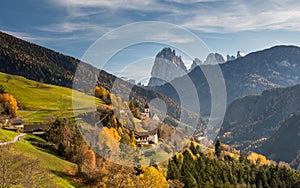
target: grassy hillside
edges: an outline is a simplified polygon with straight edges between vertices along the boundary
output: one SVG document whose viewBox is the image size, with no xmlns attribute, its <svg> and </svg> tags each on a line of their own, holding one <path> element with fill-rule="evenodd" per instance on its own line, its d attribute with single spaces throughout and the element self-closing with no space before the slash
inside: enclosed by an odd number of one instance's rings
<svg viewBox="0 0 300 188">
<path fill-rule="evenodd" d="M 0 73 L 0 84 L 10 93 L 14 95 L 20 105 L 20 109 L 18 114 L 24 121 L 28 123 L 35 122 L 42 122 L 46 117 L 51 116 L 58 116 L 71 117 L 73 116 L 72 99 L 72 91 L 71 89 L 32 81 L 19 76 L 8 75 L 4 73 Z M 99 104 L 103 102 L 102 101 L 91 96 L 86 95 L 75 90 L 77 98 L 73 101 L 82 108 L 74 110 L 85 112 L 88 108 L 94 105 L 90 102 L 95 100 L 95 104 Z"/>
<path fill-rule="evenodd" d="M 45 121 L 46 118 L 50 116 L 68 117 L 70 118 L 74 116 L 74 111 L 71 103 L 75 101 L 80 108 L 74 110 L 77 112 L 88 112 L 90 107 L 91 107 L 95 104 L 98 105 L 104 103 L 100 99 L 75 91 L 77 97 L 72 101 L 72 89 L 32 81 L 19 76 L 8 75 L 4 73 L 0 73 L 0 85 L 2 85 L 8 93 L 12 94 L 17 100 L 19 105 L 18 116 L 22 118 L 26 123 L 41 122 Z M 32 159 L 38 159 L 40 162 L 40 166 L 48 171 L 51 178 L 51 182 L 55 182 L 55 187 L 76 187 L 76 185 L 68 180 L 65 174 L 72 175 L 76 173 L 77 169 L 76 164 L 67 161 L 60 158 L 45 150 L 35 146 L 30 143 L 31 141 L 40 142 L 46 142 L 38 137 L 31 135 L 25 135 L 21 141 L 10 145 L 13 149 L 12 151 L 23 155 Z M 0 129 L 0 142 L 6 142 L 11 141 L 19 134 L 15 132 Z"/>
<path fill-rule="evenodd" d="M 19 134 L 17 133 L 12 131 L 4 130 L 0 129 L 0 143 L 5 142 L 13 141 L 13 139 Z"/>
<path fill-rule="evenodd" d="M 16 143 L 9 145 L 12 147 L 12 151 L 16 154 L 21 154 L 32 159 L 39 159 L 41 168 L 46 169 L 48 173 L 51 178 L 51 183 L 53 183 L 54 181 L 55 187 L 63 187 L 70 188 L 76 185 L 65 178 L 62 174 L 68 173 L 69 174 L 75 174 L 77 167 L 74 163 L 71 163 L 44 151 L 41 149 L 30 144 L 30 140 L 31 141 L 45 142 L 38 137 L 31 135 L 25 135 L 22 140 Z M 12 141 L 18 134 L 14 132 L 0 129 L 0 142 L 7 141 Z"/>
</svg>

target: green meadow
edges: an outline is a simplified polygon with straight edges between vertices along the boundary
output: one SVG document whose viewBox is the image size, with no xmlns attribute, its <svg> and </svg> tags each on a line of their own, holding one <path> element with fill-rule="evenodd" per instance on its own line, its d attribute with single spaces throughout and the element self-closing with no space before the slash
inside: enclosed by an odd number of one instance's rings
<svg viewBox="0 0 300 188">
<path fill-rule="evenodd" d="M 23 77 L 10 75 L 10 80 L 7 79 L 8 75 L 4 73 L 0 73 L 0 84 L 5 88 L 7 92 L 13 95 L 17 100 L 20 107 L 18 111 L 18 116 L 22 118 L 25 123 L 42 122 L 49 116 L 62 117 L 68 117 L 70 118 L 74 116 L 74 112 L 77 114 L 86 112 L 96 105 L 103 104 L 103 102 L 99 99 L 71 89 L 37 82 L 35 81 L 29 80 Z M 73 103 L 76 104 L 76 108 L 73 108 Z"/>
<path fill-rule="evenodd" d="M 55 187 L 66 187 L 68 188 L 77 187 L 75 183 L 68 180 L 65 174 L 75 174 L 77 169 L 76 164 L 69 162 L 58 157 L 40 148 L 35 146 L 30 143 L 31 141 L 40 142 L 46 142 L 40 138 L 33 135 L 25 135 L 20 141 L 10 145 L 11 149 L 10 151 L 10 155 L 18 154 L 22 154 L 24 156 L 28 157 L 33 160 L 38 159 L 40 167 L 48 171 L 48 175 L 51 180 L 48 186 L 53 186 L 53 182 L 55 185 Z M 0 142 L 4 142 L 12 141 L 18 133 L 11 131 L 0 129 Z"/>
</svg>

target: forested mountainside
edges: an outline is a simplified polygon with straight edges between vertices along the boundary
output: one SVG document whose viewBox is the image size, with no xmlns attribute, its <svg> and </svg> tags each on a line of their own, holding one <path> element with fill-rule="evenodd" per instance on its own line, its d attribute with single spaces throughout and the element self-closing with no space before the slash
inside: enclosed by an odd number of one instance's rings
<svg viewBox="0 0 300 188">
<path fill-rule="evenodd" d="M 176 101 L 180 101 L 172 85 L 180 85 L 184 79 L 184 77 L 189 77 L 193 82 L 197 90 L 201 106 L 202 115 L 210 115 L 211 97 L 210 89 L 207 80 L 201 69 L 213 70 L 215 66 L 219 66 L 223 74 L 226 86 L 227 98 L 227 103 L 228 105 L 234 100 L 240 97 L 252 94 L 260 94 L 265 90 L 271 88 L 295 85 L 300 82 L 300 48 L 295 46 L 276 46 L 269 49 L 251 53 L 243 57 L 218 65 L 204 65 L 198 66 L 186 75 L 175 79 L 169 83 L 159 86 L 151 87 L 151 89 L 158 91 Z M 216 75 L 210 75 L 213 77 Z M 189 97 L 187 94 L 185 97 Z"/>
<path fill-rule="evenodd" d="M 217 155 L 213 156 L 213 153 L 207 152 L 203 152 L 203 148 L 197 144 L 191 143 L 188 148 L 173 157 L 169 161 L 167 175 L 167 179 L 172 180 L 178 180 L 183 183 L 185 188 L 204 187 L 273 187 L 271 188 L 280 187 L 300 187 L 300 173 L 294 170 L 269 164 L 262 160 L 258 158 L 255 165 L 251 155 L 247 157 L 242 155 L 236 158 L 232 157 L 232 153 L 225 154 L 222 159 Z"/>
<path fill-rule="evenodd" d="M 300 85 L 289 87 L 266 90 L 260 95 L 243 97 L 235 101 L 228 107 L 222 127 L 219 134 L 221 140 L 239 149 L 250 151 L 257 151 L 267 156 L 271 159 L 278 161 L 284 161 L 289 163 L 297 169 L 300 161 L 295 159 L 299 158 L 299 129 L 300 125 L 299 121 L 300 103 Z"/>
<path fill-rule="evenodd" d="M 280 125 L 280 127 L 278 131 L 264 143 L 258 148 L 259 152 L 263 152 L 269 158 L 276 161 L 284 161 L 288 162 L 290 166 L 298 170 L 300 170 L 300 150 L 299 152 L 300 144 L 300 115 L 298 111 L 297 113 L 289 115 Z"/>
</svg>

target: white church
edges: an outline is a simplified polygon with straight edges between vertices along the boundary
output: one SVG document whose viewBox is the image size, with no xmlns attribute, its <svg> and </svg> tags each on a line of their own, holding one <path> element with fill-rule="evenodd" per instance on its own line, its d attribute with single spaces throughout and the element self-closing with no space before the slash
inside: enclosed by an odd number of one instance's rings
<svg viewBox="0 0 300 188">
<path fill-rule="evenodd" d="M 148 104 L 146 103 L 144 107 L 144 109 L 142 113 L 141 114 L 140 120 L 141 118 L 141 120 L 145 120 L 147 118 L 151 118 L 151 119 L 156 121 L 160 121 L 159 116 L 158 118 L 157 114 L 153 113 L 155 114 L 150 114 L 150 108 Z"/>
</svg>

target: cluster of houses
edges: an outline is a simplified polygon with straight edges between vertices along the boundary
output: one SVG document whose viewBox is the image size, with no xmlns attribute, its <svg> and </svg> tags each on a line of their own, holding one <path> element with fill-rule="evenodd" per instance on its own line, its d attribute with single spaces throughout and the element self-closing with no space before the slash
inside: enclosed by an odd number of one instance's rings
<svg viewBox="0 0 300 188">
<path fill-rule="evenodd" d="M 38 124 L 24 125 L 22 119 L 6 119 L 3 124 L 2 127 L 3 129 L 22 132 L 25 133 L 29 133 L 37 135 L 41 135 L 45 133 L 45 132 L 49 127 L 48 125 L 42 124 Z M 135 136 L 137 143 L 138 146 L 153 144 L 158 144 L 158 129 L 154 129 L 154 130 L 146 132 L 135 132 Z M 144 105 L 144 110 L 141 114 L 141 120 L 145 120 L 145 119 L 149 118 L 155 121 L 159 121 L 159 117 L 155 114 L 151 114 L 150 112 L 150 108 L 148 104 Z"/>
<path fill-rule="evenodd" d="M 44 134 L 46 129 L 48 129 L 49 126 L 44 124 L 36 124 L 24 125 L 23 120 L 21 119 L 6 119 L 3 124 L 2 127 L 4 129 L 8 130 L 17 131 L 25 133 L 29 133 L 37 135 L 41 135 Z"/>
<path fill-rule="evenodd" d="M 143 145 L 154 144 L 158 144 L 158 130 L 156 129 L 151 131 L 145 132 L 135 132 L 135 136 L 137 143 L 137 145 L 141 146 Z M 148 104 L 145 104 L 143 112 L 142 111 L 140 119 L 143 120 L 149 118 L 155 121 L 160 121 L 160 120 L 156 113 L 152 114 L 150 112 L 150 108 Z"/>
</svg>

